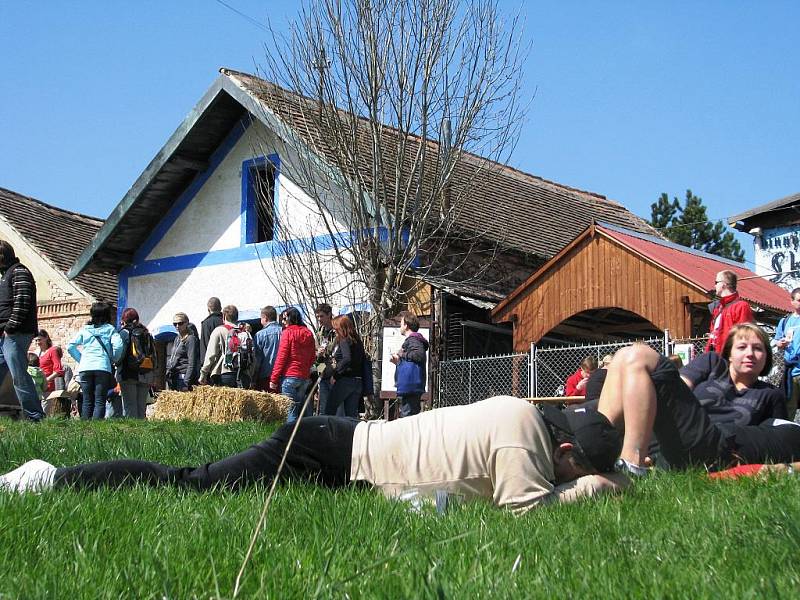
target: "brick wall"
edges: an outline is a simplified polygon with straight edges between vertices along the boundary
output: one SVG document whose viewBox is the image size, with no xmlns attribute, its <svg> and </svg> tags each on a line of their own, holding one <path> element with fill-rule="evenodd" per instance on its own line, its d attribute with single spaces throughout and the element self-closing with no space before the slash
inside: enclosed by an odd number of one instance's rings
<svg viewBox="0 0 800 600">
<path fill-rule="evenodd" d="M 48 331 L 54 345 L 59 346 L 64 350 L 62 361 L 75 369 L 75 362 L 67 352 L 67 344 L 75 335 L 89 320 L 90 301 L 86 299 L 68 300 L 44 302 L 38 304 L 38 316 L 39 328 Z"/>
</svg>

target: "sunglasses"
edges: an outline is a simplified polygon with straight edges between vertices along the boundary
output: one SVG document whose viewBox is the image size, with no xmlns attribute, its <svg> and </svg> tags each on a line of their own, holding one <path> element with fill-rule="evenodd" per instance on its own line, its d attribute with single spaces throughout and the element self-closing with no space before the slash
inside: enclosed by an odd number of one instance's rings
<svg viewBox="0 0 800 600">
<path fill-rule="evenodd" d="M 174 327 L 178 327 L 182 325 L 186 325 L 188 323 L 186 322 L 174 322 L 173 325 Z"/>
</svg>

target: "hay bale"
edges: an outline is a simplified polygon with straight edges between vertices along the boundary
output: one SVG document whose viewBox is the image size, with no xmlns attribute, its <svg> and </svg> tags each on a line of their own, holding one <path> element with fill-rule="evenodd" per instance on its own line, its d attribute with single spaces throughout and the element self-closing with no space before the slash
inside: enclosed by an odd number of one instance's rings
<svg viewBox="0 0 800 600">
<path fill-rule="evenodd" d="M 151 417 L 158 420 L 179 420 L 184 419 L 217 423 L 236 422 L 246 420 L 277 421 L 285 421 L 292 402 L 290 398 L 282 395 L 243 389 L 206 386 L 199 386 L 190 392 L 164 391 L 159 393 Z"/>
</svg>

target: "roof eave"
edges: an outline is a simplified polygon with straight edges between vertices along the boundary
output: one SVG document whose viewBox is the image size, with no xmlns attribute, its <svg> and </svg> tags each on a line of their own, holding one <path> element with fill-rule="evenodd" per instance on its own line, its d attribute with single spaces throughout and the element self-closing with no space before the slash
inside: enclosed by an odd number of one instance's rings
<svg viewBox="0 0 800 600">
<path fill-rule="evenodd" d="M 224 91 L 232 95 L 233 88 L 240 92 L 224 75 L 220 75 L 213 83 L 137 179 L 106 220 L 103 225 L 66 274 L 69 279 L 73 279 L 86 270 L 96 255 L 104 246 L 108 238 L 112 234 L 128 211 L 172 156 L 180 144 L 205 113 L 218 95 Z"/>
<path fill-rule="evenodd" d="M 744 212 L 727 218 L 730 226 L 735 227 L 738 222 L 747 220 L 753 217 L 761 215 L 762 213 L 784 208 L 788 209 L 790 204 L 800 204 L 800 193 L 797 193 L 766 203 Z"/>
</svg>

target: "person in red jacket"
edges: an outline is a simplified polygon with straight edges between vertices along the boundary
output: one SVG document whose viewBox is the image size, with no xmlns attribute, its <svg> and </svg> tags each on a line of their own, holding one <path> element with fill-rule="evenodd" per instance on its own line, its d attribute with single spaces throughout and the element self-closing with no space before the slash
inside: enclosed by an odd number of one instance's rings
<svg viewBox="0 0 800 600">
<path fill-rule="evenodd" d="M 737 291 L 738 278 L 736 274 L 728 269 L 718 272 L 715 278 L 715 292 L 719 300 L 710 305 L 711 315 L 710 336 L 704 351 L 709 352 L 714 351 L 719 353 L 724 346 L 730 330 L 736 324 L 747 322 L 756 322 L 753 313 L 748 303 L 741 299 Z"/>
<path fill-rule="evenodd" d="M 588 356 L 581 361 L 579 369 L 566 380 L 565 387 L 565 396 L 585 396 L 586 392 L 586 384 L 591 374 L 597 369 L 598 365 L 597 360 L 595 356 Z"/>
<path fill-rule="evenodd" d="M 293 423 L 298 419 L 305 400 L 305 396 L 308 386 L 311 367 L 316 357 L 316 347 L 314 337 L 311 331 L 305 326 L 300 313 L 296 308 L 288 308 L 282 315 L 282 322 L 285 328 L 281 336 L 278 351 L 270 379 L 270 388 L 291 398 L 294 403 L 288 414 L 287 423 Z M 306 415 L 312 414 L 308 410 Z"/>
</svg>

